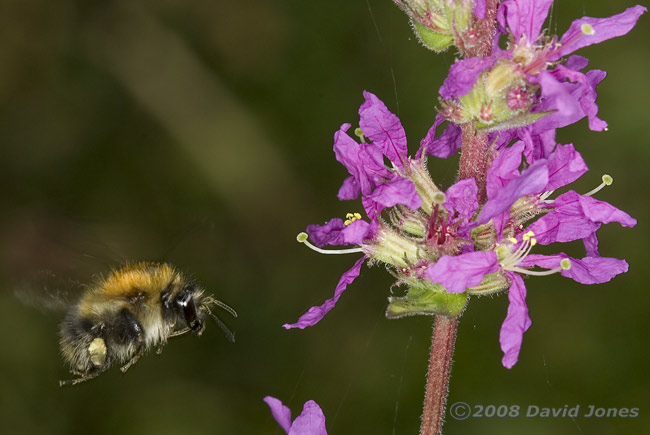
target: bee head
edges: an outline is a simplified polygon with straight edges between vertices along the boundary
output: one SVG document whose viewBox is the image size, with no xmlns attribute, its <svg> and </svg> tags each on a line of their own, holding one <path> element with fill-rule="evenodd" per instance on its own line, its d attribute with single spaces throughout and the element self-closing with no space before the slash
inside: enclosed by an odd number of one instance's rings
<svg viewBox="0 0 650 435">
<path fill-rule="evenodd" d="M 163 308 L 163 314 L 172 318 L 176 321 L 183 322 L 195 335 L 200 336 L 203 332 L 205 328 L 205 317 L 208 316 L 212 318 L 223 331 L 229 341 L 234 342 L 234 335 L 222 321 L 211 311 L 211 306 L 214 305 L 223 309 L 235 317 L 238 317 L 234 309 L 210 295 L 204 295 L 204 290 L 192 283 L 183 283 L 179 291 L 173 291 L 173 285 L 179 282 L 171 282 L 167 290 L 163 291 L 161 297 Z"/>
<path fill-rule="evenodd" d="M 200 336 L 205 328 L 205 324 L 203 320 L 205 314 L 201 308 L 201 295 L 202 291 L 192 284 L 187 284 L 175 295 L 173 302 L 173 308 L 178 318 L 184 320 L 187 326 L 195 335 Z"/>
</svg>

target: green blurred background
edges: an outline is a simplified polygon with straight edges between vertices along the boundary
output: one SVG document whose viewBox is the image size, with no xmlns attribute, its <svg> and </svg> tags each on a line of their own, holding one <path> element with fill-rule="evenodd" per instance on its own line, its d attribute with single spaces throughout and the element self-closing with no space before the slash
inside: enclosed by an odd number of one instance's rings
<svg viewBox="0 0 650 435">
<path fill-rule="evenodd" d="M 330 296 L 341 274 L 355 262 L 356 256 L 321 256 L 294 242 L 305 226 L 361 209 L 360 203 L 340 203 L 335 195 L 346 173 L 331 153 L 332 135 L 342 122 L 357 123 L 362 89 L 374 92 L 403 119 L 412 153 L 432 122 L 437 92 L 455 55 L 450 52 L 435 56 L 417 44 L 404 16 L 390 0 L 338 0 L 142 1 L 0 0 L 0 180 L 5 198 L 0 215 L 0 377 L 0 423 L 5 434 L 281 434 L 262 399 L 266 394 L 279 397 L 298 415 L 305 400 L 315 399 L 325 411 L 329 434 L 414 434 L 418 431 L 432 322 L 429 317 L 390 321 L 383 317 L 392 277 L 379 267 L 366 268 L 329 315 L 314 328 L 286 331 L 280 327 Z M 497 335 L 508 304 L 505 296 L 472 300 L 461 321 L 448 402 L 500 406 L 640 408 L 638 418 L 471 418 L 463 422 L 447 418 L 445 434 L 622 434 L 650 432 L 648 329 L 648 193 L 650 69 L 648 16 L 643 16 L 631 34 L 579 52 L 610 74 L 599 88 L 600 116 L 610 124 L 609 132 L 591 133 L 584 121 L 559 133 L 560 143 L 574 142 L 592 170 L 574 187 L 584 193 L 597 185 L 604 171 L 615 177 L 615 184 L 597 195 L 636 216 L 640 224 L 631 231 L 612 224 L 599 231 L 602 255 L 628 259 L 631 272 L 605 285 L 583 286 L 559 276 L 527 280 L 532 327 L 526 335 L 519 363 L 510 371 L 502 367 Z M 237 343 L 229 344 L 213 324 L 201 338 L 174 339 L 161 355 L 148 355 L 123 376 L 117 368 L 79 387 L 59 390 L 56 380 L 70 377 L 58 354 L 57 324 L 62 313 L 41 311 L 20 302 L 47 288 L 73 288 L 124 260 L 168 260 L 188 272 L 239 312 L 239 319 L 225 319 L 237 333 Z M 575 17 L 615 15 L 634 1 L 557 1 L 550 28 L 561 34 Z M 430 162 L 437 183 L 446 187 L 454 181 L 458 158 Z"/>
</svg>

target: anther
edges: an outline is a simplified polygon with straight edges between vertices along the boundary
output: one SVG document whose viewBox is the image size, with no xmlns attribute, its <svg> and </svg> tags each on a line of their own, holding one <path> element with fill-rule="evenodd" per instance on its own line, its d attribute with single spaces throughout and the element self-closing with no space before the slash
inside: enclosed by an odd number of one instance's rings
<svg viewBox="0 0 650 435">
<path fill-rule="evenodd" d="M 344 221 L 344 225 L 348 226 L 349 225 L 353 222 L 362 218 L 361 214 L 357 212 L 358 213 L 347 213 L 346 216 L 346 220 Z"/>
</svg>

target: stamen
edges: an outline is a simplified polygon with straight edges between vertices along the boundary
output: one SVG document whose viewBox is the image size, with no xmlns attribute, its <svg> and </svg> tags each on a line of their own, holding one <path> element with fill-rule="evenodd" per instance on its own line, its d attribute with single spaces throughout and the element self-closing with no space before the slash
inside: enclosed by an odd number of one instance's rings
<svg viewBox="0 0 650 435">
<path fill-rule="evenodd" d="M 346 215 L 346 219 L 344 222 L 344 223 L 346 226 L 350 225 L 354 221 L 362 219 L 362 217 L 360 213 L 347 213 Z"/>
<path fill-rule="evenodd" d="M 358 128 L 355 128 L 354 133 L 359 139 L 361 143 L 365 143 L 366 141 L 365 137 L 361 128 L 360 127 L 356 127 Z"/>
<path fill-rule="evenodd" d="M 507 270 L 512 270 L 527 256 L 528 256 L 533 246 L 537 245 L 537 240 L 533 237 L 535 232 L 529 231 L 522 236 L 522 241 L 520 245 L 516 250 L 509 253 L 500 260 L 502 267 Z M 514 244 L 518 243 L 516 238 L 513 237 L 508 240 Z M 496 255 L 500 255 L 498 251 Z"/>
<path fill-rule="evenodd" d="M 327 250 L 319 248 L 312 244 L 308 240 L 308 233 L 302 232 L 297 235 L 297 241 L 304 244 L 311 249 L 317 252 L 324 254 L 338 254 L 359 253 L 363 253 L 363 249 L 361 248 L 340 249 L 336 250 Z"/>
<path fill-rule="evenodd" d="M 528 256 L 533 247 L 537 244 L 537 240 L 533 237 L 535 232 L 529 231 L 523 235 L 521 245 L 514 251 L 509 253 L 499 261 L 502 268 L 505 270 L 511 271 L 522 274 L 538 276 L 544 276 L 554 274 L 562 271 L 563 270 L 569 270 L 571 266 L 571 261 L 567 258 L 562 259 L 559 267 L 550 270 L 538 271 L 528 269 L 517 266 L 524 258 Z M 518 243 L 517 239 L 513 237 L 508 240 L 514 244 Z M 500 254 L 498 246 L 497 251 L 497 257 Z M 500 245 L 504 247 L 508 245 Z"/>
<path fill-rule="evenodd" d="M 545 200 L 551 195 L 554 193 L 554 190 L 550 190 L 552 191 L 547 191 L 543 193 L 539 196 L 541 201 L 547 202 L 549 202 Z M 550 202 L 552 202 L 551 200 Z"/>
<path fill-rule="evenodd" d="M 609 186 L 614 183 L 613 182 L 613 177 L 605 173 L 602 177 L 602 183 L 598 186 L 584 195 L 585 196 L 591 196 L 595 194 L 605 187 L 605 186 Z"/>
</svg>

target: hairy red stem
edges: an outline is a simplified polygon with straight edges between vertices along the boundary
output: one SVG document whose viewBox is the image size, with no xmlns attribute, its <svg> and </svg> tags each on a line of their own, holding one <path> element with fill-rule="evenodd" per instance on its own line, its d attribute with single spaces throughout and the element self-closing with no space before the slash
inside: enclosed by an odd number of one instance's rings
<svg viewBox="0 0 650 435">
<path fill-rule="evenodd" d="M 424 405 L 420 435 L 441 435 L 443 425 L 458 323 L 458 317 L 453 318 L 438 314 L 435 318 Z M 462 125 L 462 143 L 459 170 L 459 179 L 475 178 L 478 189 L 478 198 L 479 204 L 484 203 L 486 196 L 486 181 L 488 165 L 488 153 L 487 134 L 476 130 L 474 123 Z M 483 57 L 491 55 L 496 29 L 496 14 L 499 0 L 486 0 L 486 16 L 475 25 L 478 42 L 472 46 L 467 48 L 465 53 L 466 57 Z"/>
<path fill-rule="evenodd" d="M 453 356 L 458 322 L 458 318 L 447 317 L 439 314 L 435 319 L 432 344 L 428 372 L 423 414 L 420 431 L 420 435 L 438 435 L 442 433 L 442 427 L 443 423 Z"/>
<path fill-rule="evenodd" d="M 469 123 L 462 126 L 462 141 L 459 171 L 459 180 L 473 178 L 478 188 L 478 198 L 479 204 L 483 203 L 486 193 L 486 181 L 488 165 L 488 153 L 487 134 L 481 131 L 477 131 L 473 123 Z"/>
</svg>

